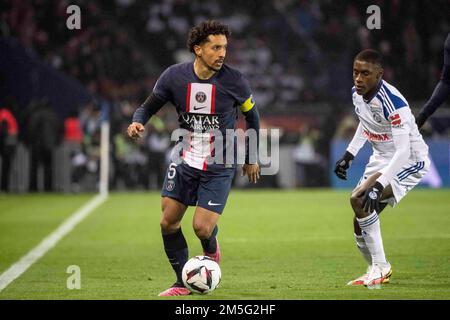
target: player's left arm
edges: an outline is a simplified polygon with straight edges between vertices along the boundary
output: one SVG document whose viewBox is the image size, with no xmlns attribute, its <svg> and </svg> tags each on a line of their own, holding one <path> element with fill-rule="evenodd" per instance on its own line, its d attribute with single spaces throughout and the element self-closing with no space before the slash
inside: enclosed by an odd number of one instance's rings
<svg viewBox="0 0 450 320">
<path fill-rule="evenodd" d="M 252 93 L 249 82 L 242 74 L 236 72 L 236 77 L 234 82 L 235 88 L 235 97 L 240 110 L 243 114 L 245 118 L 247 134 L 246 137 L 246 154 L 245 163 L 242 169 L 243 170 L 242 174 L 248 176 L 250 182 L 256 183 L 260 177 L 260 170 L 258 162 L 259 142 L 259 136 L 260 124 L 259 115 Z"/>
<path fill-rule="evenodd" d="M 251 94 L 244 103 L 240 107 L 240 109 L 243 114 L 245 118 L 247 131 L 252 130 L 256 139 L 256 141 L 253 139 L 246 139 L 246 156 L 245 163 L 243 167 L 243 175 L 248 175 L 249 181 L 256 183 L 260 177 L 260 169 L 258 163 L 259 140 L 260 120 L 259 113 Z M 256 146 L 250 146 L 251 143 L 256 143 Z"/>
<path fill-rule="evenodd" d="M 391 113 L 388 118 L 391 124 L 393 140 L 396 150 L 388 165 L 381 171 L 381 175 L 376 179 L 375 184 L 367 189 L 365 195 L 363 202 L 363 207 L 365 211 L 370 213 L 374 210 L 379 212 L 379 204 L 383 191 L 390 183 L 390 182 L 401 169 L 408 161 L 410 154 L 410 139 L 409 135 L 412 127 L 412 123 L 413 119 L 410 108 L 407 105 Z"/>
<path fill-rule="evenodd" d="M 400 170 L 408 161 L 410 154 L 410 133 L 413 125 L 412 120 L 413 118 L 409 107 L 405 106 L 396 110 L 390 114 L 388 118 L 390 122 L 391 126 L 393 140 L 396 150 L 388 166 L 383 171 L 381 176 L 376 180 L 385 188 Z"/>
</svg>

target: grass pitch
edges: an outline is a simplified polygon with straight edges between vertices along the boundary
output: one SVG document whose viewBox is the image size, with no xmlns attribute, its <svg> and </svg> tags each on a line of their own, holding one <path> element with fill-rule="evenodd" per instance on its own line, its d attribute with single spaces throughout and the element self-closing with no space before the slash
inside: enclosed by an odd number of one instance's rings
<svg viewBox="0 0 450 320">
<path fill-rule="evenodd" d="M 347 287 L 346 282 L 364 273 L 366 266 L 355 245 L 352 228 L 352 213 L 349 203 L 349 191 L 317 190 L 285 191 L 281 190 L 249 191 L 233 189 L 223 215 L 219 221 L 219 236 L 222 252 L 222 284 L 216 291 L 207 296 L 193 295 L 181 299 L 435 299 L 450 299 L 450 190 L 413 190 L 395 209 L 387 208 L 381 218 L 383 238 L 387 256 L 394 270 L 391 282 L 380 290 L 369 290 L 363 287 Z M 174 282 L 174 275 L 164 253 L 159 227 L 160 209 L 160 193 L 115 193 L 45 255 L 0 293 L 0 300 L 7 299 L 161 299 L 156 295 Z M 34 247 L 63 221 L 86 202 L 93 195 L 0 195 L 0 274 Z M 189 256 L 201 254 L 201 247 L 192 230 L 193 208 L 189 208 L 183 221 L 183 231 L 189 245 Z M 66 284 L 69 275 L 66 271 L 71 264 L 81 268 L 81 290 L 68 290 Z"/>
</svg>

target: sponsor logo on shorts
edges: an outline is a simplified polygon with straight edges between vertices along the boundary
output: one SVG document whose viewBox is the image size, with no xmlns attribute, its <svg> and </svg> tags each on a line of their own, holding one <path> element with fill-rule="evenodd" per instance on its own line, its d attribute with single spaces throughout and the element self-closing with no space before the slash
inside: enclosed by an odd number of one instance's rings
<svg viewBox="0 0 450 320">
<path fill-rule="evenodd" d="M 219 203 L 214 203 L 210 200 L 209 199 L 208 205 L 211 206 L 217 206 L 222 204 Z"/>
</svg>

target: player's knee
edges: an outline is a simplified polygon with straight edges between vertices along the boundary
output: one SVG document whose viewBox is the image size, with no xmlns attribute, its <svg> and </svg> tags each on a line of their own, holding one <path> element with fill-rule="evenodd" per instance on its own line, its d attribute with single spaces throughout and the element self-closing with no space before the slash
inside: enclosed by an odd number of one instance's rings
<svg viewBox="0 0 450 320">
<path fill-rule="evenodd" d="M 164 233 L 171 233 L 176 231 L 180 226 L 180 224 L 178 223 L 176 223 L 168 219 L 163 215 L 161 218 L 160 223 L 161 231 Z"/>
<path fill-rule="evenodd" d="M 359 196 L 355 193 L 353 193 L 350 198 L 350 203 L 354 211 L 360 209 L 362 206 L 362 197 Z"/>
<path fill-rule="evenodd" d="M 206 239 L 210 237 L 213 229 L 209 225 L 199 222 L 195 223 L 194 223 L 193 227 L 195 233 L 199 239 Z"/>
<path fill-rule="evenodd" d="M 170 222 L 163 218 L 161 218 L 160 223 L 160 227 L 162 232 L 168 232 L 170 228 Z"/>
</svg>

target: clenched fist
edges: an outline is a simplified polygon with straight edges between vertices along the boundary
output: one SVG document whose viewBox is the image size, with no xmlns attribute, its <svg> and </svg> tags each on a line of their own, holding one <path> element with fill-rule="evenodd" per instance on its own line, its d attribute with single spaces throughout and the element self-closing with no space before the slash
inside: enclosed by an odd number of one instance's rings
<svg viewBox="0 0 450 320">
<path fill-rule="evenodd" d="M 137 122 L 132 122 L 134 123 L 130 124 L 127 130 L 128 135 L 129 137 L 134 139 L 141 138 L 145 129 L 143 125 L 141 123 Z"/>
</svg>

